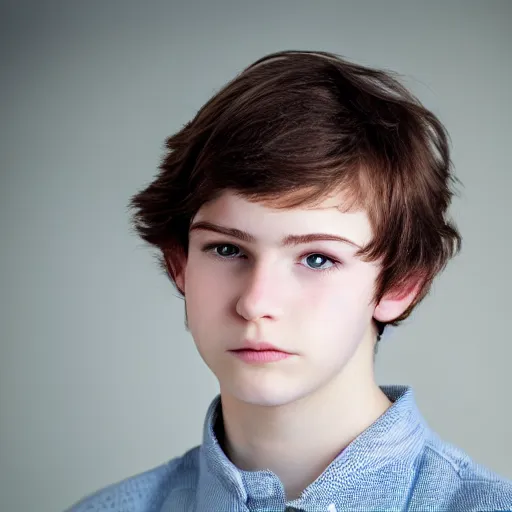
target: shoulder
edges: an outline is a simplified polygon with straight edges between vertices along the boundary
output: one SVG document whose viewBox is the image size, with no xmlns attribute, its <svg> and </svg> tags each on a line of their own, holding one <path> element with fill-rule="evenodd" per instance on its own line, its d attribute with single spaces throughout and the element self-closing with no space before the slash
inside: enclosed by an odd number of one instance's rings
<svg viewBox="0 0 512 512">
<path fill-rule="evenodd" d="M 512 482 L 471 459 L 469 455 L 459 448 L 442 440 L 434 434 L 427 444 L 419 464 L 411 501 L 411 510 L 422 510 L 427 503 L 433 506 L 432 510 L 475 512 L 480 511 L 512 511 Z"/>
<path fill-rule="evenodd" d="M 171 493 L 182 491 L 186 493 L 195 488 L 198 472 L 198 448 L 196 447 L 179 457 L 172 459 L 168 462 L 157 467 L 110 485 L 84 497 L 64 512 L 148 512 L 159 508 Z"/>
</svg>

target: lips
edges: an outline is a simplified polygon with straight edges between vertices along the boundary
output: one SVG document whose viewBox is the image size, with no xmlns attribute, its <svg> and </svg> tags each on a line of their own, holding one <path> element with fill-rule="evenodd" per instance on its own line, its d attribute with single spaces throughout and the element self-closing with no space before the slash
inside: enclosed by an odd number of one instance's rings
<svg viewBox="0 0 512 512">
<path fill-rule="evenodd" d="M 272 350 L 276 352 L 286 352 L 286 350 L 283 350 L 277 347 L 276 347 L 270 343 L 267 343 L 263 341 L 261 341 L 256 343 L 246 342 L 242 348 L 242 350 L 255 350 L 259 351 L 264 350 Z"/>
<path fill-rule="evenodd" d="M 239 348 L 232 351 L 244 351 L 242 350 L 249 351 L 247 350 L 254 351 L 271 351 L 284 353 L 289 354 L 290 353 L 286 351 L 266 342 L 257 342 L 245 341 L 243 345 Z"/>
<path fill-rule="evenodd" d="M 252 342 L 246 341 L 244 345 L 240 348 L 229 351 L 237 358 L 247 363 L 263 364 L 277 362 L 288 358 L 294 354 L 282 350 L 266 342 Z"/>
<path fill-rule="evenodd" d="M 239 350 L 231 351 L 234 357 L 246 363 L 253 364 L 261 364 L 274 363 L 292 357 L 291 354 L 285 352 L 273 350 L 260 350 L 243 349 Z"/>
</svg>

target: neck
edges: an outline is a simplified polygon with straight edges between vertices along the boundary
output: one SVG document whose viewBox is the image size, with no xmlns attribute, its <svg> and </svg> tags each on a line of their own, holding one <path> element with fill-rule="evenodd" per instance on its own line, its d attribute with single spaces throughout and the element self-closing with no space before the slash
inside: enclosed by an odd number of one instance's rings
<svg viewBox="0 0 512 512">
<path fill-rule="evenodd" d="M 288 499 L 298 498 L 302 491 L 322 474 L 329 464 L 358 436 L 380 417 L 392 404 L 373 379 L 373 371 L 361 372 L 361 365 L 353 364 L 320 389 L 309 395 L 293 402 L 273 407 L 249 404 L 221 391 L 224 434 L 223 447 L 227 455 L 239 469 L 251 471 L 267 469 L 275 473 L 282 483 Z"/>
</svg>

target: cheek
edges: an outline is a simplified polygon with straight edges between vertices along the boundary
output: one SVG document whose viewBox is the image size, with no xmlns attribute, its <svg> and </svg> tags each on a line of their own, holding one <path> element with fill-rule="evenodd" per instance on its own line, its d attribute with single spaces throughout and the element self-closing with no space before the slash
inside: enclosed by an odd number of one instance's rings
<svg viewBox="0 0 512 512">
<path fill-rule="evenodd" d="M 203 324 L 210 324 L 218 319 L 220 312 L 226 309 L 229 300 L 230 284 L 230 280 L 221 272 L 212 268 L 211 262 L 205 261 L 203 257 L 200 261 L 192 257 L 187 264 L 185 275 L 185 294 L 189 319 L 190 322 L 195 322 L 196 318 Z"/>
<path fill-rule="evenodd" d="M 372 281 L 366 276 L 355 272 L 351 274 L 340 274 L 338 279 L 327 278 L 324 282 L 320 280 L 310 283 L 307 289 L 303 289 L 301 295 L 301 305 L 300 310 L 304 312 L 304 320 L 310 319 L 316 323 L 321 323 L 325 329 L 336 329 L 341 327 L 345 330 L 349 326 L 354 325 L 357 329 L 357 324 L 371 318 L 371 302 Z"/>
<path fill-rule="evenodd" d="M 213 295 L 219 292 L 219 285 L 223 282 L 217 278 L 218 273 L 211 268 L 211 263 L 208 259 L 194 251 L 190 255 L 186 268 L 185 277 L 185 286 L 189 296 L 199 298 Z"/>
</svg>

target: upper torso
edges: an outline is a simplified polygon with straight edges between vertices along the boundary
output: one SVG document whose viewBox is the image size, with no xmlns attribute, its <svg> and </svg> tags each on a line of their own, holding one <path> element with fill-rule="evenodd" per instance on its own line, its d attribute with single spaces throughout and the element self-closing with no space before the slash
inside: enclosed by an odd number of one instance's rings
<svg viewBox="0 0 512 512">
<path fill-rule="evenodd" d="M 262 512 L 296 510 L 307 512 L 376 511 L 424 512 L 429 511 L 512 511 L 512 483 L 471 460 L 463 451 L 439 438 L 427 425 L 416 407 L 411 388 L 403 386 L 382 386 L 383 391 L 394 401 L 389 410 L 345 449 L 331 464 L 318 479 L 307 488 L 298 499 L 287 503 L 282 484 L 271 471 L 248 472 L 237 469 L 225 456 L 215 435 L 214 426 L 219 404 L 218 396 L 211 405 L 205 421 L 203 444 L 163 465 L 110 486 L 82 500 L 67 512 L 217 512 Z"/>
</svg>

